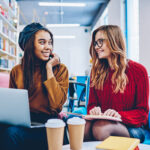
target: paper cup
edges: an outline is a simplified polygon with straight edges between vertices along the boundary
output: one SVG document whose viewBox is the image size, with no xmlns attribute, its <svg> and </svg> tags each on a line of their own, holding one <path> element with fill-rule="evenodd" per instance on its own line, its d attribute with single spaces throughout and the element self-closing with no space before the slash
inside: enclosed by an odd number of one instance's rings
<svg viewBox="0 0 150 150">
<path fill-rule="evenodd" d="M 77 117 L 73 117 L 75 118 L 72 118 L 67 121 L 69 132 L 70 148 L 72 150 L 81 150 L 82 148 L 83 140 L 84 136 L 85 120 Z"/>
<path fill-rule="evenodd" d="M 63 140 L 64 134 L 64 130 L 65 124 L 62 120 L 58 119 L 49 119 L 45 125 L 46 127 L 47 134 L 48 150 L 62 150 Z"/>
</svg>

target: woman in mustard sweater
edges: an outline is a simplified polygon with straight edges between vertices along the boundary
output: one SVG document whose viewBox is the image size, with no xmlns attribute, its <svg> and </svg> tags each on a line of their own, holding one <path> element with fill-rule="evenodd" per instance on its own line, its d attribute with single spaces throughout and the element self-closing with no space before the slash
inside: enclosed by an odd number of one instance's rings
<svg viewBox="0 0 150 150">
<path fill-rule="evenodd" d="M 22 59 L 21 63 L 13 68 L 10 74 L 10 81 L 9 88 L 27 89 L 29 94 L 29 100 L 31 115 L 31 120 L 40 122 L 44 123 L 50 118 L 57 118 L 59 113 L 62 109 L 62 107 L 65 102 L 67 98 L 68 84 L 69 86 L 68 79 L 68 71 L 65 65 L 61 64 L 58 57 L 56 53 L 52 53 L 53 49 L 53 36 L 51 32 L 45 27 L 38 23 L 31 23 L 24 28 L 22 32 L 20 32 L 19 39 L 19 45 L 24 52 L 24 55 Z M 32 129 L 14 126 L 9 126 L 4 128 L 3 132 L 2 143 L 2 150 L 42 150 L 47 149 L 47 145 L 46 132 L 45 128 L 34 128 Z"/>
</svg>

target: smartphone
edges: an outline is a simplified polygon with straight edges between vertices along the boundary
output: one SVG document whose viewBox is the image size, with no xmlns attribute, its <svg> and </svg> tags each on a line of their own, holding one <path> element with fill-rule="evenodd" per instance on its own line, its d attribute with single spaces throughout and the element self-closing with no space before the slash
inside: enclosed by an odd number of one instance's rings
<svg viewBox="0 0 150 150">
<path fill-rule="evenodd" d="M 49 57 L 49 60 L 53 58 L 54 56 L 55 55 L 51 53 Z"/>
</svg>

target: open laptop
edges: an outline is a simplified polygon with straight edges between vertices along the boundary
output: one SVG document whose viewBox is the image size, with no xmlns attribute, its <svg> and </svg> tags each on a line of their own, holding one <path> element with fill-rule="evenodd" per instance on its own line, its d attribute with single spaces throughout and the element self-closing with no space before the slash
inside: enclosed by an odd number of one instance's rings
<svg viewBox="0 0 150 150">
<path fill-rule="evenodd" d="M 0 122 L 3 123 L 13 125 L 22 126 L 30 128 L 40 127 L 44 127 L 45 125 L 41 123 L 35 123 L 31 124 L 30 112 L 29 103 L 28 95 L 28 91 L 24 89 L 20 89 L 6 88 L 0 88 Z"/>
</svg>

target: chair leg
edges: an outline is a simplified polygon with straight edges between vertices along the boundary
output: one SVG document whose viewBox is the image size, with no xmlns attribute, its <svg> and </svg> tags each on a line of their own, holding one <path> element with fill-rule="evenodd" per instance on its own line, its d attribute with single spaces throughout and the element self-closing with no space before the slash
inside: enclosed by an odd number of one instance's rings
<svg viewBox="0 0 150 150">
<path fill-rule="evenodd" d="M 80 103 L 81 101 L 85 101 L 85 97 L 84 99 L 86 91 L 86 87 L 84 87 L 80 95 L 78 102 L 78 107 L 80 107 Z"/>
<path fill-rule="evenodd" d="M 74 100 L 69 100 L 68 112 L 69 111 L 71 111 L 71 113 L 74 109 Z"/>
</svg>

